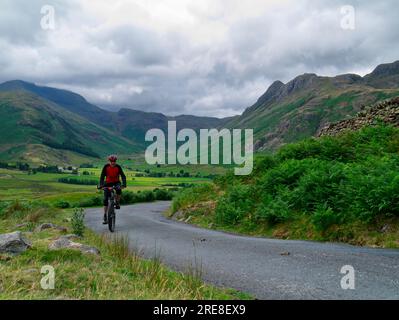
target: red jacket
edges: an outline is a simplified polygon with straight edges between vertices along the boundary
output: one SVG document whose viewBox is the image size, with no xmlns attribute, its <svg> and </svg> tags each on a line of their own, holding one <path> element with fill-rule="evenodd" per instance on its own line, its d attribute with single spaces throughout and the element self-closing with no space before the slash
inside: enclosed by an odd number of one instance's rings
<svg viewBox="0 0 399 320">
<path fill-rule="evenodd" d="M 101 173 L 100 180 L 100 186 L 104 185 L 104 177 L 105 179 L 105 183 L 108 184 L 120 183 L 120 176 L 122 179 L 122 185 L 126 187 L 126 177 L 122 169 L 119 165 L 115 165 L 113 168 L 110 164 L 106 164 L 103 168 Z"/>
</svg>

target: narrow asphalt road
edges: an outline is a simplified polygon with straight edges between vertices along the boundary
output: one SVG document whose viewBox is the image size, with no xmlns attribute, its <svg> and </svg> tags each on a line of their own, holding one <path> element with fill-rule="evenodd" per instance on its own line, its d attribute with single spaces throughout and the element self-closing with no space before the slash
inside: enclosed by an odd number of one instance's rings
<svg viewBox="0 0 399 320">
<path fill-rule="evenodd" d="M 202 270 L 203 280 L 214 285 L 233 288 L 250 294 L 260 299 L 399 299 L 399 250 L 390 250 L 354 247 L 349 245 L 322 243 L 306 241 L 290 241 L 240 236 L 195 227 L 190 225 L 169 220 L 161 215 L 170 205 L 169 201 L 124 206 L 117 213 L 116 229 L 118 233 L 125 234 L 129 237 L 132 249 L 139 250 L 145 258 L 151 258 L 158 255 L 165 264 L 178 271 L 187 271 L 190 266 Z M 102 208 L 86 210 L 86 225 L 98 233 L 108 233 L 107 225 L 102 225 Z M 344 275 L 339 272 L 344 265 L 352 265 L 355 271 L 355 290 L 345 290 L 341 289 L 341 280 Z"/>
</svg>

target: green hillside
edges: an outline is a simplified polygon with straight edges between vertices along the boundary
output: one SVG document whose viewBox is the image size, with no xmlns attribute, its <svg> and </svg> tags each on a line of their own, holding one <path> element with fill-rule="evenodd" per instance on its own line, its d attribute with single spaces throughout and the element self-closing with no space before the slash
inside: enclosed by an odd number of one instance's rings
<svg viewBox="0 0 399 320">
<path fill-rule="evenodd" d="M 366 127 L 356 132 L 347 132 L 335 137 L 312 138 L 282 147 L 274 156 L 258 155 L 253 173 L 249 176 L 243 177 L 235 176 L 231 173 L 219 179 L 215 185 L 208 185 L 185 190 L 174 200 L 173 211 L 183 214 L 183 220 L 191 216 L 191 222 L 203 226 L 241 233 L 288 239 L 305 239 L 347 242 L 351 244 L 399 248 L 399 128 L 384 124 L 370 127 Z"/>
<path fill-rule="evenodd" d="M 112 122 L 109 120 L 112 114 L 112 113 L 89 103 L 85 98 L 80 95 L 70 91 L 54 88 L 34 85 L 35 84 L 19 80 L 13 80 L 0 84 L 0 92 L 9 92 L 22 91 L 29 92 L 56 104 L 61 107 L 69 111 L 104 127 L 112 129 Z"/>
<path fill-rule="evenodd" d="M 24 161 L 37 164 L 80 164 L 86 162 L 91 162 L 110 153 L 117 153 L 125 158 L 130 158 L 134 155 L 143 154 L 146 145 L 144 137 L 148 129 L 159 128 L 166 132 L 169 121 L 176 121 L 178 128 L 191 128 L 195 130 L 218 127 L 222 122 L 221 118 L 186 116 L 168 117 L 160 113 L 152 113 L 127 109 L 122 109 L 118 112 L 109 112 L 89 104 L 81 97 L 75 94 L 56 89 L 41 87 L 19 81 L 12 81 L 0 85 L 0 113 L 2 120 L 0 131 L 1 135 L 0 160 L 7 161 Z M 63 105 L 57 104 L 51 101 L 57 101 Z M 78 103 L 71 107 L 74 102 Z"/>
<path fill-rule="evenodd" d="M 117 112 L 113 112 L 102 109 L 90 103 L 83 97 L 76 93 L 65 90 L 37 85 L 19 80 L 14 80 L 0 84 L 0 93 L 5 93 L 20 94 L 22 91 L 41 98 L 49 104 L 59 106 L 58 111 L 63 110 L 81 117 L 94 124 L 113 131 L 113 136 L 117 136 L 123 140 L 125 138 L 135 145 L 134 153 L 143 153 L 146 145 L 145 140 L 145 135 L 148 130 L 154 128 L 158 128 L 167 131 L 168 121 L 176 121 L 178 130 L 185 128 L 190 128 L 196 130 L 210 128 L 216 128 L 227 122 L 230 118 L 221 119 L 212 117 L 203 117 L 188 115 L 183 115 L 171 117 L 161 113 L 140 111 L 126 108 L 122 108 Z M 127 154 L 126 149 L 121 153 Z"/>
<path fill-rule="evenodd" d="M 100 157 L 111 152 L 123 154 L 132 154 L 139 151 L 136 145 L 130 141 L 118 136 L 114 133 L 95 124 L 52 103 L 33 94 L 22 91 L 0 92 L 0 134 L 2 138 L 1 149 L 1 159 L 6 160 L 33 162 L 37 164 L 46 163 L 58 164 L 73 163 Z"/>
</svg>

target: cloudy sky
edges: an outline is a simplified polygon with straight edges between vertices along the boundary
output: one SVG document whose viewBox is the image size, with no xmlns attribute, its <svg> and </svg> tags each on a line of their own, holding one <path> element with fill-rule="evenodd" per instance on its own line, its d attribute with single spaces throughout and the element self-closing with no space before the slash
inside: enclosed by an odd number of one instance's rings
<svg viewBox="0 0 399 320">
<path fill-rule="evenodd" d="M 288 81 L 299 74 L 311 72 L 321 75 L 333 75 L 350 72 L 364 75 L 380 63 L 391 62 L 399 59 L 399 25 L 397 0 L 386 1 L 362 0 L 326 1 L 320 0 L 151 0 L 0 0 L 0 81 L 18 79 L 72 90 L 85 96 L 89 101 L 114 111 L 121 107 L 160 112 L 171 115 L 190 114 L 224 117 L 240 113 L 260 96 L 274 80 Z M 40 12 L 44 5 L 51 5 L 55 12 L 53 29 L 42 29 L 44 15 Z M 350 12 L 341 9 L 349 5 L 355 9 L 354 29 L 343 28 L 351 21 Z"/>
</svg>

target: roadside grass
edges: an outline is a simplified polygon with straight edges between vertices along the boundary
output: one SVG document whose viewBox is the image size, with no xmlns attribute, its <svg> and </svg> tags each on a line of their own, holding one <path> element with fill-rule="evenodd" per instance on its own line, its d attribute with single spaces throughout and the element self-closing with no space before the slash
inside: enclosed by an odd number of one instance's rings
<svg viewBox="0 0 399 320">
<path fill-rule="evenodd" d="M 159 256 L 151 260 L 145 260 L 140 257 L 139 249 L 131 251 L 132 247 L 127 238 L 122 235 L 97 235 L 86 229 L 83 238 L 74 241 L 96 247 L 101 251 L 100 256 L 85 254 L 71 249 L 49 250 L 48 246 L 50 242 L 63 234 L 72 232 L 70 223 L 73 209 L 56 209 L 45 204 L 26 204 L 16 201 L 10 205 L 0 208 L 0 233 L 5 233 L 20 230 L 32 244 L 31 248 L 19 255 L 15 256 L 0 255 L 0 299 L 251 299 L 248 295 L 229 289 L 221 289 L 205 284 L 198 278 L 198 274 L 185 274 L 171 271 L 162 264 Z M 55 290 L 42 290 L 40 283 L 42 277 L 41 268 L 46 265 L 51 265 L 55 271 Z M 39 224 L 49 222 L 68 228 L 67 233 L 52 229 L 46 229 L 40 232 L 33 231 Z"/>
<path fill-rule="evenodd" d="M 251 219 L 245 218 L 235 225 L 230 225 L 217 223 L 215 214 L 216 200 L 204 200 L 204 196 L 201 202 L 186 204 L 175 211 L 170 210 L 164 214 L 169 218 L 173 218 L 177 211 L 181 212 L 180 221 L 186 221 L 189 217 L 189 223 L 200 227 L 236 234 L 258 237 L 272 238 L 286 240 L 308 240 L 326 242 L 341 242 L 353 245 L 362 246 L 384 248 L 399 248 L 399 219 L 395 218 L 383 218 L 379 219 L 372 224 L 361 221 L 356 221 L 348 223 L 344 225 L 336 225 L 332 227 L 327 231 L 321 231 L 316 229 L 312 223 L 311 218 L 302 214 L 293 219 L 288 222 L 274 224 L 262 223 L 255 223 Z"/>
</svg>

